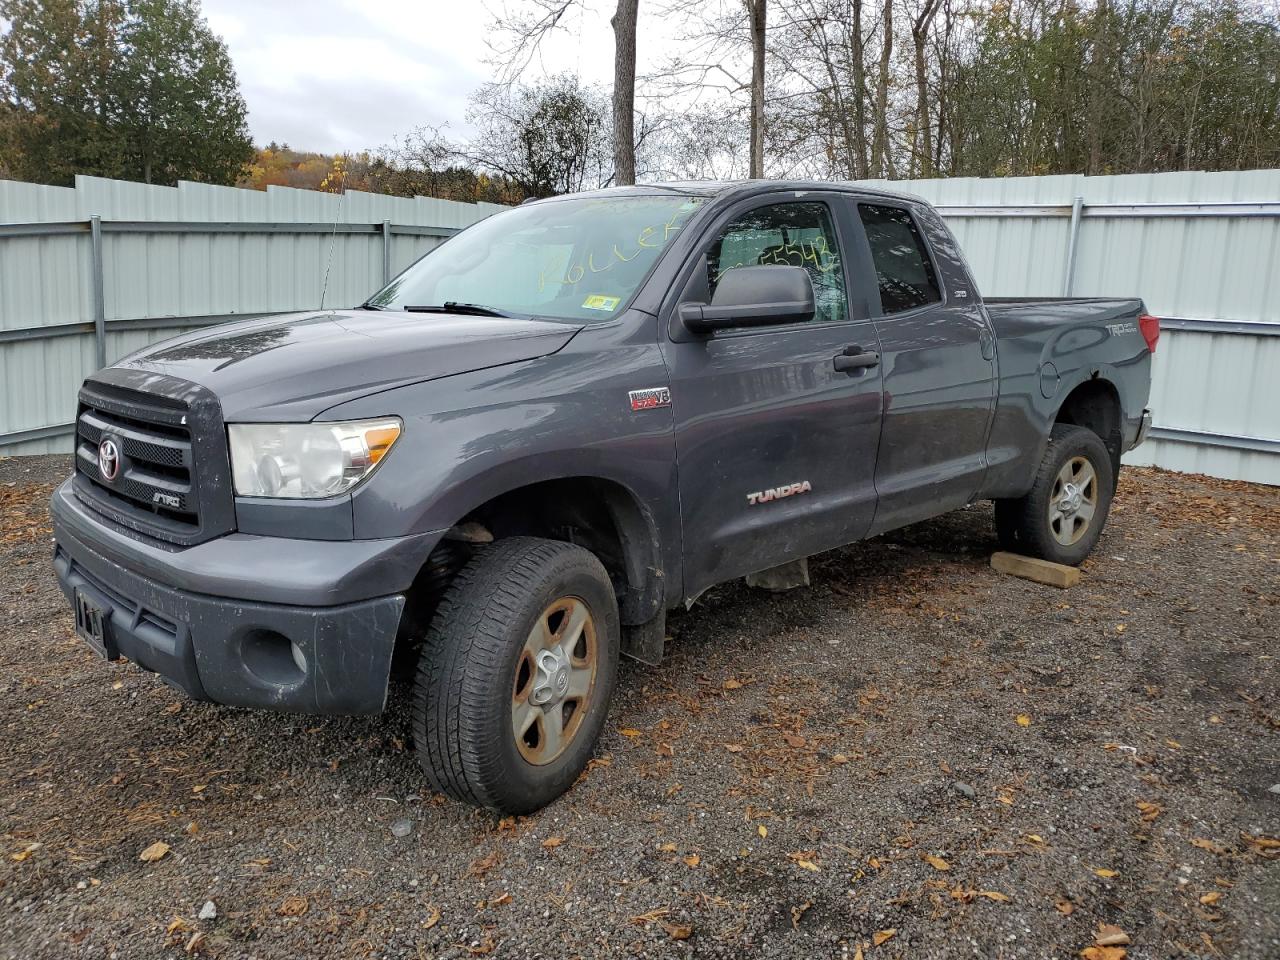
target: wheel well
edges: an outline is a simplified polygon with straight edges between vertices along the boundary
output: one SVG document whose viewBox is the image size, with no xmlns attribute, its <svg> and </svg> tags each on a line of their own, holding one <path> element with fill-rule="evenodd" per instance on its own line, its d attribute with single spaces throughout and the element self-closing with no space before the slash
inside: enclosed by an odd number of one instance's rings
<svg viewBox="0 0 1280 960">
<path fill-rule="evenodd" d="M 663 609 L 664 581 L 655 529 L 647 513 L 628 488 L 612 481 L 587 476 L 538 482 L 506 492 L 482 504 L 458 520 L 453 530 L 466 534 L 463 539 L 446 536 L 433 551 L 412 585 L 401 629 L 402 638 L 421 635 L 444 588 L 477 548 L 476 540 L 501 539 L 516 536 L 534 536 L 577 544 L 591 551 L 607 569 L 618 598 L 620 621 L 626 626 L 646 623 Z"/>
<path fill-rule="evenodd" d="M 1096 376 L 1092 379 L 1085 381 L 1072 390 L 1059 409 L 1055 422 L 1085 427 L 1098 435 L 1111 455 L 1113 476 L 1118 478 L 1121 454 L 1123 445 L 1121 408 L 1118 392 L 1113 384 Z"/>
</svg>

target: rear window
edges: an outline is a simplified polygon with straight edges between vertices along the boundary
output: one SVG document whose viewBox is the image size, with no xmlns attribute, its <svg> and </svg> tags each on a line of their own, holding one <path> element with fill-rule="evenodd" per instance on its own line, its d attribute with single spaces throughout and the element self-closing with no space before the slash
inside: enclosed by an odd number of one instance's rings
<svg viewBox="0 0 1280 960">
<path fill-rule="evenodd" d="M 940 288 L 925 245 L 910 215 L 905 209 L 876 205 L 860 204 L 858 209 L 869 243 L 878 283 L 883 313 L 888 315 L 918 308 L 941 300 Z"/>
</svg>

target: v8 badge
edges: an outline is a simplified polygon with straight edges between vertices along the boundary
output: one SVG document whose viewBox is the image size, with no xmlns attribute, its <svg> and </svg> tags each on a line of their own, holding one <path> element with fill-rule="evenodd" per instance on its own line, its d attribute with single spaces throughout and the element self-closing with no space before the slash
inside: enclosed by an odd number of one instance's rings
<svg viewBox="0 0 1280 960">
<path fill-rule="evenodd" d="M 654 387 L 630 391 L 629 396 L 631 410 L 635 412 L 662 407 L 669 407 L 671 403 L 671 395 L 668 387 Z"/>
</svg>

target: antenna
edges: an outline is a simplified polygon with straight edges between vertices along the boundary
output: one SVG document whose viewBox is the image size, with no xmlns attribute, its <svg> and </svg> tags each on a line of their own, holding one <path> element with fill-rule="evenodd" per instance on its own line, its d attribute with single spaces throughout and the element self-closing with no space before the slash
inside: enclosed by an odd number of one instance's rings
<svg viewBox="0 0 1280 960">
<path fill-rule="evenodd" d="M 339 195 L 339 203 L 336 211 L 333 229 L 331 236 L 322 284 L 319 309 L 323 311 L 327 287 L 336 239 L 336 234 L 345 198 L 345 189 L 346 169 L 344 164 L 342 171 L 341 191 Z"/>
</svg>

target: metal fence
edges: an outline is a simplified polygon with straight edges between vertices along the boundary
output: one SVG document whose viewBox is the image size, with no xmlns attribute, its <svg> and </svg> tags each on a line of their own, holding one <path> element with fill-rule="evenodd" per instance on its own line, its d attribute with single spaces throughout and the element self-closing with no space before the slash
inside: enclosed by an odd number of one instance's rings
<svg viewBox="0 0 1280 960">
<path fill-rule="evenodd" d="M 408 263 L 463 227 L 503 207 L 350 193 L 343 196 L 283 188 L 254 191 L 184 183 L 173 189 L 85 177 L 70 189 L 0 181 L 0 454 L 69 451 L 78 385 L 86 374 L 148 343 L 194 328 L 233 320 L 320 307 L 322 292 L 326 306 L 350 306 L 360 302 Z"/>
<path fill-rule="evenodd" d="M 79 177 L 75 189 L 0 183 L 0 454 L 67 450 L 76 388 L 84 374 L 147 342 L 195 326 L 237 318 L 316 307 L 328 271 L 327 305 L 357 304 L 390 275 L 454 231 L 500 207 L 348 194 L 346 198 L 276 187 L 263 192 L 185 184 L 168 189 Z M 1128 457 L 1129 461 L 1280 485 L 1280 170 L 1237 173 L 1179 173 L 1110 177 L 1056 177 L 875 182 L 934 202 L 956 231 L 984 293 L 993 296 L 1141 296 L 1163 322 L 1152 393 L 1156 425 L 1150 442 Z"/>
</svg>

